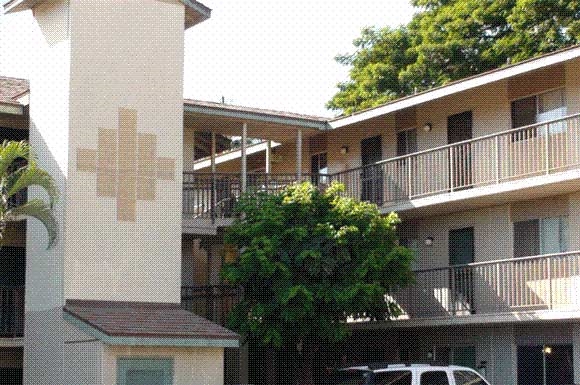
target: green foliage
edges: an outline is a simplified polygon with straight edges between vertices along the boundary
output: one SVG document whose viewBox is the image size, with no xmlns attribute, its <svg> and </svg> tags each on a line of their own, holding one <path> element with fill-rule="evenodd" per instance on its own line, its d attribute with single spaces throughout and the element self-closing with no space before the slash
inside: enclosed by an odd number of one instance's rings
<svg viewBox="0 0 580 385">
<path fill-rule="evenodd" d="M 344 322 L 350 316 L 384 320 L 400 314 L 400 309 L 384 295 L 412 281 L 411 263 L 413 256 L 409 250 L 396 244 L 395 227 L 399 221 L 395 214 L 381 216 L 376 205 L 339 196 L 344 186 L 335 183 L 323 193 L 308 183 L 292 185 L 277 195 L 261 193 L 243 196 L 236 209 L 242 214 L 226 233 L 226 242 L 237 246 L 241 251 L 238 261 L 223 268 L 222 277 L 233 284 L 243 286 L 244 299 L 230 314 L 228 326 L 244 334 L 256 338 L 264 344 L 277 347 L 308 340 L 310 344 L 343 340 L 349 333 Z"/>
<path fill-rule="evenodd" d="M 53 247 L 58 235 L 58 227 L 52 209 L 58 197 L 58 191 L 52 177 L 45 171 L 39 168 L 33 155 L 29 144 L 25 142 L 5 141 L 0 147 L 0 238 L 2 238 L 7 222 L 19 220 L 26 216 L 33 217 L 43 223 L 47 230 L 49 238 L 48 248 Z M 42 187 L 46 191 L 48 198 L 48 203 L 40 199 L 33 199 L 26 202 L 20 202 L 14 199 L 18 193 L 32 186 Z"/>
<path fill-rule="evenodd" d="M 353 42 L 357 52 L 351 55 L 342 55 L 335 58 L 338 62 L 351 67 L 349 80 L 338 84 L 339 90 L 327 104 L 328 108 L 349 114 L 365 108 L 376 106 L 399 97 L 445 84 L 449 82 L 523 60 L 580 42 L 580 1 L 574 0 L 413 0 L 412 4 L 419 9 L 409 24 L 398 28 L 364 29 L 360 37 Z"/>
</svg>

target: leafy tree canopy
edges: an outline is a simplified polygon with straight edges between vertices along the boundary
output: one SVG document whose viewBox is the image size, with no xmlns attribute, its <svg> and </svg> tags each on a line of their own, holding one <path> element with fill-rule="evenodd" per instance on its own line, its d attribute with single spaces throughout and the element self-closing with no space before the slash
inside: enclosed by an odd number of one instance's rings
<svg viewBox="0 0 580 385">
<path fill-rule="evenodd" d="M 407 285 L 412 279 L 411 266 L 412 252 L 396 244 L 395 226 L 399 222 L 396 214 L 381 216 L 376 205 L 343 197 L 339 194 L 345 187 L 335 183 L 323 192 L 307 183 L 287 187 L 282 193 L 269 195 L 264 193 L 245 195 L 236 208 L 244 214 L 231 226 L 226 235 L 226 241 L 241 249 L 238 261 L 223 268 L 222 275 L 229 282 L 243 287 L 243 301 L 230 312 L 228 326 L 261 341 L 262 345 L 275 347 L 301 345 L 306 352 L 303 356 L 308 357 L 319 344 L 343 340 L 347 335 L 347 328 L 344 322 L 351 315 L 385 320 L 400 313 L 398 306 L 384 296 L 394 289 Z"/>
<path fill-rule="evenodd" d="M 340 55 L 336 57 L 337 62 L 351 67 L 349 80 L 338 84 L 338 92 L 327 104 L 328 108 L 348 114 L 379 105 L 402 96 L 421 91 L 459 79 L 523 60 L 580 42 L 580 1 L 576 0 L 411 0 L 417 11 L 409 24 L 395 28 L 365 28 L 354 42 L 356 50 L 353 54 Z"/>
</svg>

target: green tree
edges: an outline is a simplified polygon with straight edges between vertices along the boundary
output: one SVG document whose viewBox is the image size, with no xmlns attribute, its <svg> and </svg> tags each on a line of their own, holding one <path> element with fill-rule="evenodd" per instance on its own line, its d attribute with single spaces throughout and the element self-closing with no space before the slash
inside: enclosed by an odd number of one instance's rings
<svg viewBox="0 0 580 385">
<path fill-rule="evenodd" d="M 328 108 L 350 114 L 359 110 L 376 106 L 399 97 L 430 88 L 559 49 L 580 42 L 580 1 L 574 0 L 413 0 L 412 4 L 417 8 L 417 12 L 409 24 L 398 28 L 364 29 L 360 37 L 354 41 L 355 54 L 337 56 L 336 61 L 351 67 L 349 80 L 338 84 L 338 92 L 327 104 Z M 389 67 L 390 71 L 376 70 Z"/>
<path fill-rule="evenodd" d="M 39 168 L 28 142 L 5 141 L 0 147 L 0 192 L 1 196 L 0 209 L 0 238 L 3 238 L 5 231 L 8 222 L 19 220 L 27 216 L 36 218 L 43 223 L 47 230 L 49 238 L 48 247 L 52 247 L 57 239 L 58 227 L 52 211 L 53 206 L 58 196 L 58 191 L 52 178 L 46 171 Z M 48 194 L 48 203 L 41 199 L 31 199 L 25 202 L 16 198 L 30 186 L 41 186 Z"/>
<path fill-rule="evenodd" d="M 301 385 L 313 385 L 313 359 L 316 351 L 321 344 L 341 341 L 348 336 L 346 321 L 349 316 L 381 320 L 389 319 L 400 314 L 400 309 L 386 294 L 412 282 L 412 273 L 410 267 L 413 257 L 409 250 L 397 245 L 395 227 L 399 221 L 395 213 L 382 217 L 376 205 L 342 197 L 343 185 L 333 184 L 324 191 L 320 191 L 307 182 L 287 187 L 282 193 L 269 195 L 262 193 L 243 196 L 236 208 L 242 214 L 226 233 L 226 241 L 242 250 L 237 261 L 224 267 L 221 273 L 224 279 L 243 288 L 243 301 L 233 309 L 228 320 L 228 326 L 270 348 L 293 346 L 300 350 L 298 357 L 301 363 Z"/>
</svg>

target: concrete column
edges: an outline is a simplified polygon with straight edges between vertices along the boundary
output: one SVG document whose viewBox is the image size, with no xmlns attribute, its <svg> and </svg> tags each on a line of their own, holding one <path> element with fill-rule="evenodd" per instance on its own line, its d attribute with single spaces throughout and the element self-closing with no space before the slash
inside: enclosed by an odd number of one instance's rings
<svg viewBox="0 0 580 385">
<path fill-rule="evenodd" d="M 247 123 L 244 122 L 242 127 L 241 150 L 241 184 L 242 192 L 245 192 L 247 187 L 247 156 L 246 152 L 247 130 Z"/>
<path fill-rule="evenodd" d="M 296 151 L 296 171 L 298 180 L 301 180 L 302 174 L 302 130 L 299 129 L 297 134 Z"/>
<path fill-rule="evenodd" d="M 195 155 L 196 157 L 195 150 L 195 129 L 192 134 L 193 147 L 192 148 L 192 155 L 193 159 L 192 160 L 192 164 L 195 165 Z M 195 166 L 193 166 L 192 171 L 196 170 L 195 169 Z"/>
</svg>

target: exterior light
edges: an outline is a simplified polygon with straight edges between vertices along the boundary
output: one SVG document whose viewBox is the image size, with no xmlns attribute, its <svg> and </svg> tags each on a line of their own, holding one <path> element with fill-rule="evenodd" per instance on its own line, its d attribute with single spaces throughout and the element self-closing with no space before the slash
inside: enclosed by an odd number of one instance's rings
<svg viewBox="0 0 580 385">
<path fill-rule="evenodd" d="M 549 346 L 544 346 L 543 349 L 543 353 L 546 355 L 548 355 L 552 353 L 552 348 Z"/>
<path fill-rule="evenodd" d="M 427 237 L 425 240 L 425 245 L 427 246 L 431 246 L 433 245 L 433 241 L 434 241 L 433 237 Z"/>
<path fill-rule="evenodd" d="M 429 122 L 428 122 L 423 126 L 423 130 L 426 132 L 430 132 L 432 129 L 432 124 Z"/>
<path fill-rule="evenodd" d="M 340 152 L 342 155 L 346 155 L 348 153 L 349 149 L 349 147 L 345 145 L 346 146 L 341 146 L 340 151 Z"/>
<path fill-rule="evenodd" d="M 553 349 L 549 346 L 545 345 L 543 345 L 542 351 L 543 375 L 543 385 L 547 385 L 547 361 L 546 359 L 547 355 L 551 354 Z"/>
</svg>

